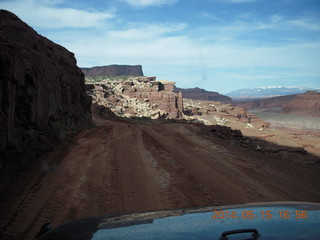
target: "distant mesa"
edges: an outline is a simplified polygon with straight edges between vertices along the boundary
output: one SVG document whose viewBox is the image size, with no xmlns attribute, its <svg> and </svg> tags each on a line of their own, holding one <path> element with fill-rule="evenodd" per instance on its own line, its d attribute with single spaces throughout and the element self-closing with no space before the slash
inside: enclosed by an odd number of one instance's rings
<svg viewBox="0 0 320 240">
<path fill-rule="evenodd" d="M 232 100 L 230 97 L 222 95 L 217 92 L 207 91 L 203 89 L 196 87 L 194 88 L 185 89 L 181 88 L 176 88 L 175 91 L 177 92 L 181 91 L 183 95 L 184 98 L 193 99 L 193 100 L 210 101 L 215 101 L 227 104 L 232 104 Z"/>
<path fill-rule="evenodd" d="M 143 76 L 142 66 L 140 65 L 109 65 L 107 66 L 97 66 L 89 68 L 81 68 L 82 72 L 84 73 L 86 77 L 99 76 Z"/>
</svg>

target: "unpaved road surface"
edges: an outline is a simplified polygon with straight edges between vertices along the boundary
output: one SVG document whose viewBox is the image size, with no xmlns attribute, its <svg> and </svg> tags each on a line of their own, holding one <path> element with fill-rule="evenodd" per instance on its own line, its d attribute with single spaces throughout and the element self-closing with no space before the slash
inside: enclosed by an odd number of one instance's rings
<svg viewBox="0 0 320 240">
<path fill-rule="evenodd" d="M 177 123 L 155 124 L 145 124 L 123 123 L 97 119 L 97 126 L 83 131 L 71 140 L 64 143 L 54 150 L 41 157 L 41 165 L 30 166 L 7 193 L 1 196 L 0 219 L 0 229 L 4 239 L 32 239 L 46 220 L 51 220 L 54 227 L 71 219 L 100 215 L 127 213 L 198 206 L 222 205 L 242 203 L 274 201 L 303 201 L 320 202 L 320 180 L 319 167 L 304 164 L 286 159 L 275 158 L 258 151 L 249 150 L 220 139 L 203 135 L 196 125 Z"/>
</svg>

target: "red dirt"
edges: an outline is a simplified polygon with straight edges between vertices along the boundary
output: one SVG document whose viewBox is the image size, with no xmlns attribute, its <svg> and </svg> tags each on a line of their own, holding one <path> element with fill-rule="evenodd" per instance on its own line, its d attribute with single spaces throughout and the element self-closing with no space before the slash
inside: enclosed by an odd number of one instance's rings
<svg viewBox="0 0 320 240">
<path fill-rule="evenodd" d="M 189 124 L 176 123 L 156 124 L 141 124 L 125 123 L 96 119 L 97 127 L 85 130 L 69 141 L 41 157 L 41 167 L 34 163 L 13 185 L 11 190 L 1 197 L 0 218 L 0 230 L 7 239 L 32 239 L 43 223 L 49 218 L 55 226 L 72 219 L 98 215 L 116 214 L 198 206 L 222 205 L 253 202 L 280 201 L 304 201 L 319 202 L 320 198 L 319 181 L 320 183 L 319 165 L 308 165 L 236 146 L 227 141 L 204 135 L 201 127 Z"/>
</svg>

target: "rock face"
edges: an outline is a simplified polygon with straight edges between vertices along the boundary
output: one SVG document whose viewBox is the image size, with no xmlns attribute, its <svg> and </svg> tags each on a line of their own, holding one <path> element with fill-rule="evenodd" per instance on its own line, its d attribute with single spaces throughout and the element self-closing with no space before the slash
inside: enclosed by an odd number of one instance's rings
<svg viewBox="0 0 320 240">
<path fill-rule="evenodd" d="M 91 122 L 91 115 L 90 111 L 91 99 L 85 93 L 84 75 L 76 65 L 76 61 L 73 53 L 38 34 L 30 27 L 9 11 L 0 10 L 0 107 L 0 155 L 0 190 L 3 190 L 24 167 L 35 161 L 41 152 L 46 150 L 51 143 L 64 137 L 68 133 L 77 131 Z"/>
<path fill-rule="evenodd" d="M 271 98 L 267 99 L 253 101 L 235 102 L 234 105 L 242 107 L 247 109 L 268 108 L 280 108 L 280 112 L 298 112 L 306 114 L 315 115 L 320 115 L 320 92 L 314 91 L 308 91 L 303 94 L 292 95 L 276 97 Z"/>
<path fill-rule="evenodd" d="M 111 65 L 107 66 L 100 66 L 89 68 L 80 68 L 87 77 L 94 76 L 143 76 L 142 66 L 140 65 Z"/>
<path fill-rule="evenodd" d="M 143 117 L 155 119 L 160 118 L 166 118 L 173 119 L 182 117 L 183 109 L 182 94 L 173 92 L 175 83 L 166 81 L 156 81 L 156 77 L 131 77 L 124 80 L 103 80 L 98 83 L 87 83 L 88 94 L 93 97 L 93 103 L 104 106 L 111 109 L 117 116 L 129 118 L 136 117 Z"/>
<path fill-rule="evenodd" d="M 207 90 L 202 89 L 195 87 L 197 88 L 184 89 L 180 88 L 176 88 L 176 92 L 177 92 L 181 91 L 185 99 L 186 98 L 195 100 L 210 101 L 215 101 L 223 103 L 230 104 L 232 103 L 232 99 L 229 97 L 222 95 L 217 92 L 205 91 Z"/>
<path fill-rule="evenodd" d="M 296 112 L 309 113 L 313 115 L 320 115 L 320 92 L 314 91 L 307 91 L 306 93 L 302 94 L 296 95 L 292 100 L 282 104 L 282 107 L 283 111 L 288 112 Z"/>
</svg>

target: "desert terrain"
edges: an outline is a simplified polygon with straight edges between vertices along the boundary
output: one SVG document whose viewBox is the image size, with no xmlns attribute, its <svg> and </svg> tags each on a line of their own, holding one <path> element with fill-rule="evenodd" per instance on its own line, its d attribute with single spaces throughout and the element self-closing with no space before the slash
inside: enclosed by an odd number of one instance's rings
<svg viewBox="0 0 320 240">
<path fill-rule="evenodd" d="M 279 127 L 296 129 L 307 130 L 320 130 L 320 117 L 318 116 L 308 116 L 307 114 L 291 113 L 286 113 L 282 112 L 280 108 L 264 108 L 260 109 L 252 109 L 248 111 L 248 112 L 253 114 L 257 116 L 261 119 L 265 121 L 270 122 L 272 127 L 276 127 L 279 128 Z"/>
<path fill-rule="evenodd" d="M 32 239 L 44 222 L 49 219 L 56 226 L 69 220 L 92 216 L 138 212 L 154 210 L 243 203 L 277 201 L 301 201 L 320 202 L 320 190 L 318 186 L 320 179 L 317 158 L 307 153 L 292 152 L 293 160 L 290 155 L 262 152 L 254 148 L 241 146 L 235 143 L 234 139 L 222 139 L 219 130 L 210 132 L 210 127 L 194 124 L 162 122 L 119 122 L 106 120 L 99 116 L 94 116 L 95 127 L 84 130 L 73 138 L 69 139 L 52 151 L 42 156 L 40 160 L 41 164 L 30 166 L 6 194 L 1 195 L 1 229 L 4 239 Z"/>
<path fill-rule="evenodd" d="M 320 202 L 320 156 L 319 131 L 311 130 L 298 131 L 271 127 L 269 123 L 247 113 L 244 108 L 218 102 L 183 98 L 183 92 L 174 92 L 175 83 L 170 81 L 157 81 L 155 77 L 139 76 L 135 78 L 121 75 L 132 71 L 136 75 L 143 75 L 140 64 L 134 67 L 113 65 L 113 67 L 95 68 L 93 72 L 98 74 L 121 71 L 117 79 L 109 80 L 103 77 L 86 84 L 84 74 L 78 66 L 73 53 L 38 34 L 14 14 L 4 10 L 0 10 L 0 90 L 0 239 L 33 239 L 43 223 L 51 221 L 54 227 L 71 220 L 93 216 L 182 208 L 274 201 L 297 201 Z M 307 106 L 314 113 L 319 113 L 318 93 L 310 92 L 292 102 L 285 102 L 287 111 L 301 101 L 300 108 Z M 219 93 L 205 92 L 207 100 Z M 199 99 L 199 89 L 189 95 Z"/>
</svg>

